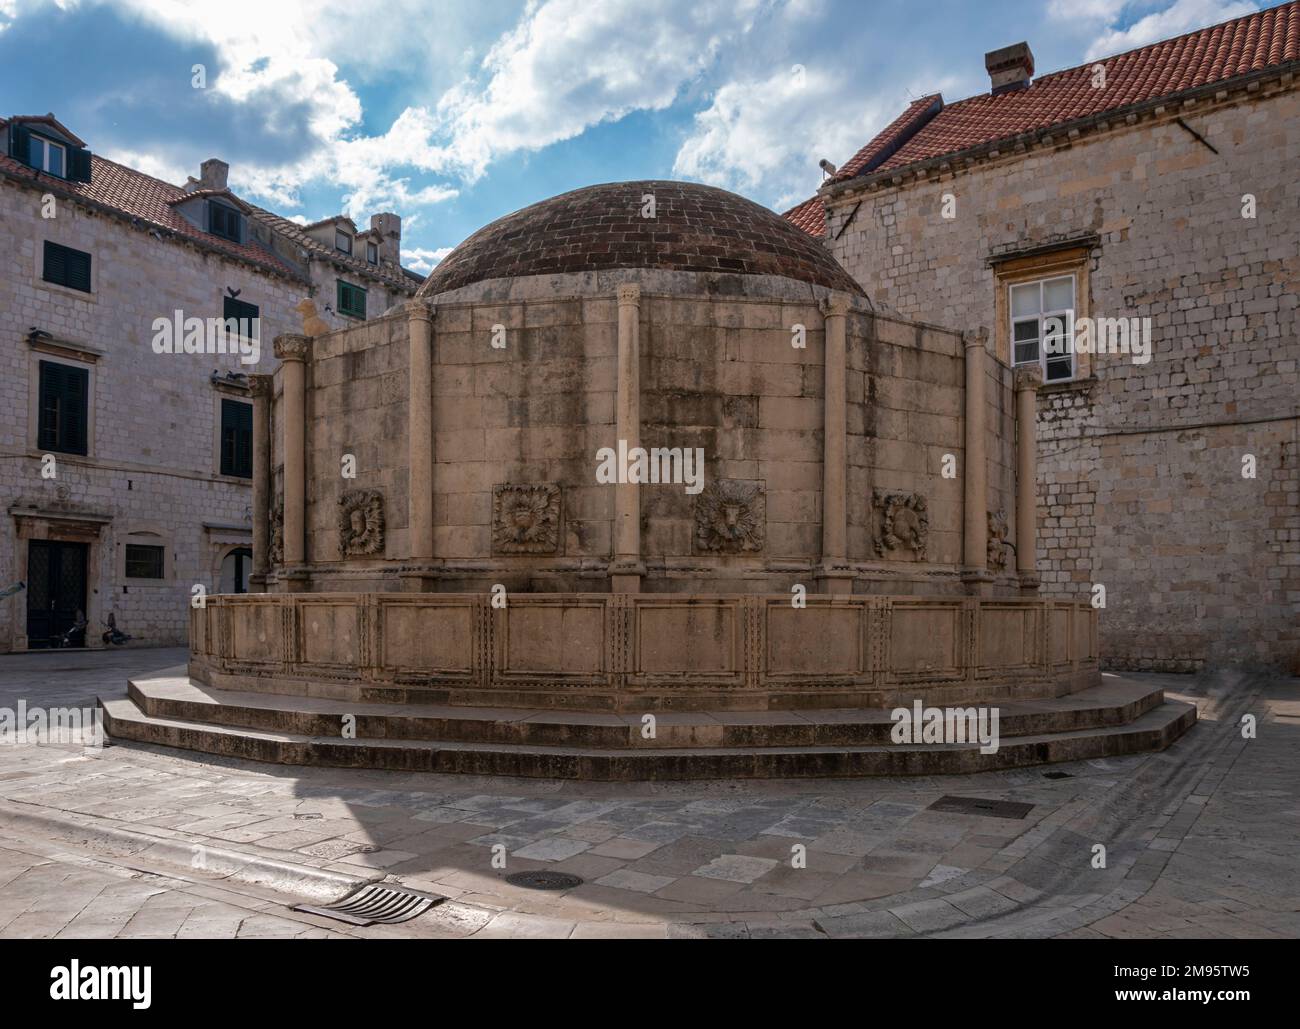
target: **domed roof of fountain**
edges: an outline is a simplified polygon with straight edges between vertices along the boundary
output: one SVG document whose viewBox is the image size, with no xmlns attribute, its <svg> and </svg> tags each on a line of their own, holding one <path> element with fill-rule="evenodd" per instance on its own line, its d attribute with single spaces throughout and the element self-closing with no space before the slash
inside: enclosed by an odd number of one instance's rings
<svg viewBox="0 0 1300 1029">
<path fill-rule="evenodd" d="M 774 212 L 734 193 L 696 183 L 647 180 L 594 185 L 550 198 L 492 222 L 461 243 L 428 277 L 417 294 L 424 299 L 482 281 L 627 269 L 645 269 L 737 275 L 777 276 L 862 296 L 862 289 L 817 241 Z M 649 197 L 653 197 L 653 217 L 644 216 Z"/>
</svg>

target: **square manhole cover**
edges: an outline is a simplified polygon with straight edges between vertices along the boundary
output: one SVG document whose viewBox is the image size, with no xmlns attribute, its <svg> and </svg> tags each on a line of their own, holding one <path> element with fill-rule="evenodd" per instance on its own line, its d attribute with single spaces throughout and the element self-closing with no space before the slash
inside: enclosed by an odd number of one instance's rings
<svg viewBox="0 0 1300 1029">
<path fill-rule="evenodd" d="M 1034 808 L 1033 804 L 1017 802 L 992 800 L 981 798 L 949 796 L 943 796 L 929 806 L 930 810 L 1013 819 L 1022 819 Z"/>
</svg>

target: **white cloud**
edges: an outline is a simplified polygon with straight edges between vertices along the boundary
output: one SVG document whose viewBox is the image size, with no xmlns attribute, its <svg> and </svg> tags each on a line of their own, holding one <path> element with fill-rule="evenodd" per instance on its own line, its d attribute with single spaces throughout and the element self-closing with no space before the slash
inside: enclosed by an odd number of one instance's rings
<svg viewBox="0 0 1300 1029">
<path fill-rule="evenodd" d="M 453 168 L 469 182 L 480 176 L 493 161 L 513 152 L 534 150 L 577 136 L 591 127 L 640 110 L 661 110 L 673 104 L 683 86 L 702 75 L 725 45 L 735 44 L 751 27 L 763 4 L 758 0 L 673 0 L 648 7 L 642 0 L 551 0 L 542 4 L 532 3 L 518 26 L 494 45 L 483 62 L 487 82 L 464 81 L 442 97 L 434 114 L 406 112 L 430 129 L 443 131 L 446 143 L 425 148 L 424 159 L 439 168 Z"/>
<path fill-rule="evenodd" d="M 426 275 L 452 251 L 451 246 L 432 250 L 423 248 L 401 249 L 401 258 L 404 265 L 417 273 Z"/>
<path fill-rule="evenodd" d="M 714 93 L 711 105 L 696 116 L 692 132 L 679 148 L 673 173 L 771 200 L 773 208 L 781 211 L 809 197 L 819 179 L 818 162 L 822 157 L 839 164 L 853 154 L 904 109 L 908 100 L 900 93 L 882 91 L 877 84 L 854 79 L 823 63 L 815 69 L 782 68 L 766 79 L 728 82 Z M 928 83 L 923 92 L 951 89 L 955 80 Z"/>
<path fill-rule="evenodd" d="M 781 0 L 670 0 L 648 7 L 643 0 L 530 0 L 517 22 L 490 47 L 482 61 L 425 103 L 409 105 L 383 133 L 361 132 L 363 113 L 358 94 L 341 75 L 338 61 L 380 72 L 405 56 L 423 66 L 448 44 L 438 40 L 440 19 L 418 0 L 397 0 L 376 17 L 373 9 L 345 0 L 226 0 L 221 4 L 183 4 L 168 0 L 117 0 L 120 5 L 177 37 L 211 44 L 223 63 L 208 71 L 209 89 L 237 103 L 274 98 L 273 108 L 305 112 L 303 124 L 314 144 L 307 155 L 281 164 L 232 161 L 232 185 L 282 208 L 298 206 L 301 189 L 311 182 L 330 182 L 344 190 L 347 212 L 355 218 L 380 208 L 428 206 L 458 195 L 452 184 L 411 185 L 411 173 L 473 183 L 495 162 L 521 151 L 538 150 L 635 111 L 666 109 L 749 31 L 757 16 Z M 820 0 L 789 0 L 793 11 Z M 465 65 L 464 53 L 450 65 Z"/>
</svg>

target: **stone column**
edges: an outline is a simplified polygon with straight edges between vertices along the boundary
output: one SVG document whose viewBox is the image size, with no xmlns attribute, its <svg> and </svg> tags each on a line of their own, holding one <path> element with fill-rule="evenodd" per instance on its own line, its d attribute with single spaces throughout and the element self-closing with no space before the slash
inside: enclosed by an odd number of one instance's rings
<svg viewBox="0 0 1300 1029">
<path fill-rule="evenodd" d="M 820 305 L 824 316 L 824 426 L 822 516 L 822 559 L 817 585 L 818 593 L 847 594 L 852 592 L 852 573 L 847 566 L 847 418 L 846 395 L 847 360 L 846 323 L 850 299 L 842 294 L 833 294 Z"/>
<path fill-rule="evenodd" d="M 1036 431 L 1037 393 L 1043 382 L 1041 368 L 1036 365 L 1017 368 L 1014 375 L 1017 430 L 1016 563 L 1021 589 L 1037 590 L 1040 582 L 1037 572 L 1037 507 L 1037 435 Z"/>
<path fill-rule="evenodd" d="M 639 412 L 639 321 L 640 286 L 633 284 L 618 286 L 618 345 L 616 403 L 616 450 L 621 455 L 639 446 L 640 421 Z M 639 592 L 644 571 L 640 550 L 640 524 L 639 483 L 621 482 L 615 485 L 614 560 L 610 574 L 612 592 Z"/>
<path fill-rule="evenodd" d="M 272 481 L 271 456 L 271 406 L 273 398 L 274 380 L 270 374 L 250 374 L 249 380 L 253 403 L 253 453 L 252 568 L 249 581 L 251 592 L 265 592 L 269 565 L 270 529 Z"/>
<path fill-rule="evenodd" d="M 403 589 L 414 593 L 432 589 L 431 570 L 434 552 L 433 533 L 433 481 L 434 451 L 432 390 L 433 386 L 433 308 L 421 301 L 413 301 L 407 305 L 409 350 L 408 441 L 408 549 L 409 565 L 401 571 Z"/>
<path fill-rule="evenodd" d="M 965 359 L 965 433 L 963 581 L 970 592 L 981 593 L 992 579 L 988 571 L 987 538 L 986 404 L 985 399 L 987 331 L 982 329 L 979 333 L 965 332 L 963 336 Z"/>
<path fill-rule="evenodd" d="M 283 451 L 284 508 L 283 517 L 283 551 L 284 569 L 279 577 L 284 592 L 299 592 L 306 588 L 307 574 L 305 567 L 306 443 L 306 360 L 311 348 L 311 338 L 303 335 L 283 334 L 274 339 L 274 354 L 282 363 L 281 427 Z"/>
</svg>

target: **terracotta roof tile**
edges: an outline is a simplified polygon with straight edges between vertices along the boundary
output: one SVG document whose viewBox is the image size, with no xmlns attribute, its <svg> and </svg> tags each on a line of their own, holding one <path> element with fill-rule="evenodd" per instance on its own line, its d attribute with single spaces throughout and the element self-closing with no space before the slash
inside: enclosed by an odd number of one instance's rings
<svg viewBox="0 0 1300 1029">
<path fill-rule="evenodd" d="M 942 96 L 936 93 L 925 96 L 912 102 L 902 114 L 863 147 L 838 170 L 833 180 L 838 181 L 854 177 L 878 167 L 892 156 L 943 108 Z"/>
<path fill-rule="evenodd" d="M 359 274 L 379 279 L 394 289 L 410 292 L 412 288 L 411 277 L 418 275 L 403 268 L 398 273 L 391 266 L 374 265 L 354 255 L 349 255 L 321 242 L 308 234 L 306 230 L 343 218 L 355 226 L 347 216 L 336 216 L 306 225 L 301 225 L 265 209 L 249 204 L 253 216 L 264 222 L 281 234 L 318 257 L 348 268 Z M 423 282 L 423 276 L 417 276 L 415 282 Z"/>
<path fill-rule="evenodd" d="M 825 235 L 826 230 L 825 219 L 825 209 L 823 201 L 819 194 L 814 196 L 784 213 L 783 217 L 790 221 L 797 227 L 812 235 L 820 237 Z"/>
<path fill-rule="evenodd" d="M 984 94 L 944 107 L 879 167 L 883 170 L 895 169 L 937 156 L 1167 96 L 1290 61 L 1300 60 L 1300 2 L 1294 2 L 1092 63 L 1039 77 L 1027 88 L 994 96 Z M 1092 87 L 1093 68 L 1098 62 L 1105 67 L 1106 85 L 1100 89 Z"/>
<path fill-rule="evenodd" d="M 996 95 L 982 94 L 944 107 L 938 94 L 912 102 L 902 114 L 843 165 L 835 177 L 835 182 L 876 171 L 892 170 L 940 156 L 1106 112 L 1300 60 L 1300 0 L 1295 1 L 1131 51 L 1037 78 L 1029 87 Z M 815 218 L 814 197 L 786 213 L 786 218 L 815 235 L 824 234 L 824 219 Z M 1100 62 L 1106 68 L 1106 88 L 1093 88 L 1093 67 Z"/>
<path fill-rule="evenodd" d="M 261 266 L 276 274 L 304 282 L 301 274 L 255 241 L 235 243 L 198 229 L 171 206 L 186 196 L 181 188 L 99 156 L 92 153 L 91 183 L 74 182 L 42 173 L 4 154 L 0 154 L 0 174 L 55 193 L 78 197 L 96 206 L 112 210 L 178 236 L 200 243 L 206 247 Z"/>
<path fill-rule="evenodd" d="M 228 190 L 199 189 L 187 193 L 184 189 L 92 153 L 91 183 L 76 182 L 44 174 L 0 152 L 0 174 L 58 194 L 66 194 L 141 221 L 214 250 L 262 266 L 273 273 L 306 283 L 304 275 L 254 239 L 238 244 L 198 229 L 173 208 L 190 196 L 223 196 L 240 204 L 248 213 L 314 254 L 409 293 L 422 279 L 402 268 L 399 273 L 335 251 L 308 236 L 298 224 L 238 198 Z M 0 130 L 9 122 L 0 118 Z"/>
</svg>

